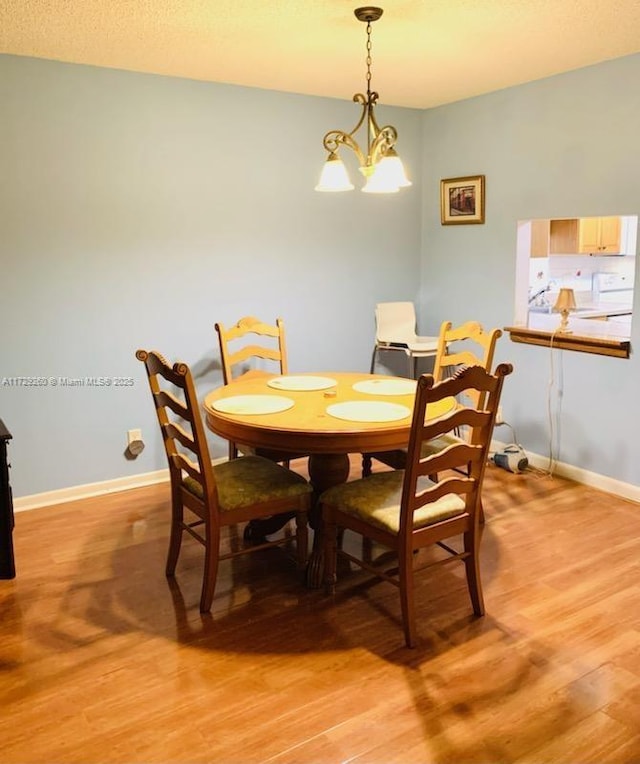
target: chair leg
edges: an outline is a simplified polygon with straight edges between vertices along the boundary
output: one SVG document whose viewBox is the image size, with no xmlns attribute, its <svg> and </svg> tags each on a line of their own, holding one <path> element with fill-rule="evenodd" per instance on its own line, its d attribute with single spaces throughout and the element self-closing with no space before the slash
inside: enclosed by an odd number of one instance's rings
<svg viewBox="0 0 640 764">
<path fill-rule="evenodd" d="M 296 529 L 297 559 L 297 566 L 299 570 L 304 570 L 305 568 L 308 556 L 308 531 L 307 512 L 298 512 L 295 517 Z"/>
<path fill-rule="evenodd" d="M 237 458 L 238 456 L 238 449 L 236 444 L 230 441 L 229 444 L 228 454 L 228 458 L 230 461 Z"/>
<path fill-rule="evenodd" d="M 364 453 L 362 455 L 362 477 L 369 477 L 372 473 L 372 458 L 370 454 Z"/>
<path fill-rule="evenodd" d="M 332 519 L 327 520 L 325 517 L 324 522 L 324 575 L 325 591 L 327 595 L 335 594 L 336 577 L 337 539 L 337 527 L 335 523 Z"/>
<path fill-rule="evenodd" d="M 362 539 L 362 558 L 365 563 L 371 564 L 373 560 L 373 542 L 369 537 L 363 536 Z"/>
<path fill-rule="evenodd" d="M 171 495 L 172 513 L 169 546 L 167 557 L 165 572 L 167 577 L 173 577 L 174 575 L 180 551 L 183 532 L 183 507 L 179 492 L 179 489 L 174 490 L 172 485 Z"/>
<path fill-rule="evenodd" d="M 378 348 L 377 344 L 374 348 L 372 355 L 370 370 L 370 373 L 373 374 L 374 372 L 376 357 L 378 349 Z"/>
<path fill-rule="evenodd" d="M 478 548 L 480 539 L 478 534 L 473 531 L 464 534 L 464 548 L 468 555 L 464 561 L 468 588 L 474 612 L 476 616 L 483 616 L 485 612 L 482 588 L 480 574 Z"/>
<path fill-rule="evenodd" d="M 205 531 L 205 554 L 202 589 L 200 603 L 200 612 L 205 613 L 211 610 L 212 603 L 216 582 L 219 563 L 220 529 L 216 525 L 215 529 L 211 523 L 207 521 Z"/>
<path fill-rule="evenodd" d="M 400 593 L 402 614 L 406 646 L 410 648 L 415 647 L 417 634 L 416 635 L 415 612 L 414 581 L 413 570 L 413 554 L 406 555 L 403 551 L 399 556 Z"/>
</svg>

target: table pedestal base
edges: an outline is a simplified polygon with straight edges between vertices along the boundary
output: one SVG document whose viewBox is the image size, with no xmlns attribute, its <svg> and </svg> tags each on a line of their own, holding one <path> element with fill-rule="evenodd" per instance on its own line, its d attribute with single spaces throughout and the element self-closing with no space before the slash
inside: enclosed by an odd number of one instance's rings
<svg viewBox="0 0 640 764">
<path fill-rule="evenodd" d="M 350 464 L 348 454 L 312 454 L 309 459 L 309 469 L 310 481 L 314 489 L 314 504 L 310 518 L 310 524 L 314 531 L 313 548 L 308 561 L 306 579 L 308 588 L 319 589 L 322 585 L 324 574 L 323 529 L 322 525 L 321 508 L 318 501 L 321 494 L 333 486 L 346 482 L 350 471 Z"/>
<path fill-rule="evenodd" d="M 309 470 L 310 481 L 314 489 L 314 493 L 317 498 L 326 490 L 336 485 L 346 482 L 350 471 L 350 464 L 348 454 L 312 454 L 309 458 L 308 470 Z"/>
<path fill-rule="evenodd" d="M 308 469 L 311 485 L 313 486 L 314 504 L 309 519 L 310 526 L 316 531 L 314 538 L 314 552 L 316 543 L 317 533 L 321 520 L 319 509 L 316 505 L 320 495 L 326 490 L 336 485 L 346 482 L 350 471 L 350 462 L 347 454 L 311 454 L 308 461 Z M 246 526 L 244 535 L 245 541 L 262 542 L 265 537 L 278 531 L 293 517 L 293 513 L 284 513 L 269 519 L 252 521 Z"/>
</svg>

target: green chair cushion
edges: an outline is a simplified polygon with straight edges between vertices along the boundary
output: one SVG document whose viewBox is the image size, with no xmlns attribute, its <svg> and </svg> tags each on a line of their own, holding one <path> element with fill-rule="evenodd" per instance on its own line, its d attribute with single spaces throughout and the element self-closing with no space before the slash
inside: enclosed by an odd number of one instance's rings
<svg viewBox="0 0 640 764">
<path fill-rule="evenodd" d="M 421 459 L 435 454 L 447 447 L 454 444 L 465 442 L 457 436 L 445 433 L 445 434 L 427 441 L 424 441 L 421 447 Z"/>
<path fill-rule="evenodd" d="M 381 529 L 395 534 L 399 533 L 400 505 L 404 475 L 404 470 L 397 471 L 376 473 L 368 477 L 339 485 L 325 491 L 320 498 L 321 503 L 335 506 L 345 513 L 359 518 Z M 463 513 L 465 509 L 465 503 L 459 496 L 452 494 L 443 497 L 421 508 L 414 513 L 414 528 L 424 527 Z M 418 480 L 418 490 L 423 491 L 435 484 L 425 477 Z"/>
<path fill-rule="evenodd" d="M 213 466 L 213 470 L 218 492 L 220 510 L 224 512 L 242 507 L 282 498 L 296 498 L 312 492 L 310 484 L 300 475 L 264 458 L 255 456 L 247 456 L 232 460 Z M 184 487 L 200 499 L 204 499 L 202 487 L 199 482 L 187 476 L 183 481 Z"/>
</svg>

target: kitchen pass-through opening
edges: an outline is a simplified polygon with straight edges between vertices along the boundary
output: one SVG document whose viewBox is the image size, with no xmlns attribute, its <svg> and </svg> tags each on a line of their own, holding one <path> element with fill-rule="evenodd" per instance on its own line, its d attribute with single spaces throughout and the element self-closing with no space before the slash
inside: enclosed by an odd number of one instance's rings
<svg viewBox="0 0 640 764">
<path fill-rule="evenodd" d="M 592 336 L 629 341 L 633 318 L 638 222 L 638 216 L 610 215 L 601 217 L 523 220 L 517 223 L 517 255 L 514 326 L 550 333 L 556 332 L 560 324 L 560 315 L 554 309 L 561 288 L 572 290 L 575 303 L 569 314 L 569 328 L 574 335 Z"/>
</svg>

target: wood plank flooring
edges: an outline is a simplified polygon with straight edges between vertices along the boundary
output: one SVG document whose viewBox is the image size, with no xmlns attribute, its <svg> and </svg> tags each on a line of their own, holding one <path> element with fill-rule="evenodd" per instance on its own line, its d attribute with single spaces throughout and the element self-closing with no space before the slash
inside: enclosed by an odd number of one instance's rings
<svg viewBox="0 0 640 764">
<path fill-rule="evenodd" d="M 285 548 L 272 549 L 222 563 L 212 615 L 202 617 L 198 610 L 202 549 L 186 538 L 174 585 L 163 576 L 169 515 L 168 486 L 156 486 L 17 514 L 14 538 L 18 578 L 0 582 L 0 763 L 145 762 L 393 763 L 560 762 L 571 764 L 640 762 L 640 506 L 536 471 L 517 476 L 490 466 L 483 495 L 486 515 L 482 561 L 487 616 L 474 619 L 460 567 L 445 566 L 420 576 L 417 594 L 420 643 L 415 651 L 404 648 L 397 590 L 383 582 L 372 583 L 363 572 L 342 571 L 336 598 L 305 589 Z M 358 476 L 359 459 L 353 459 L 353 477 Z M 240 543 L 241 533 L 227 542 Z"/>
</svg>

